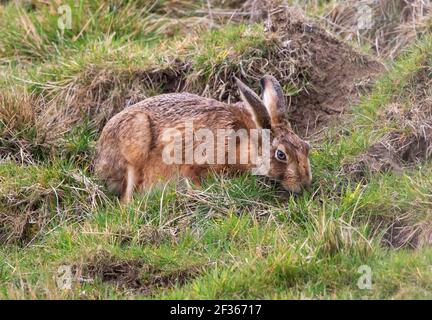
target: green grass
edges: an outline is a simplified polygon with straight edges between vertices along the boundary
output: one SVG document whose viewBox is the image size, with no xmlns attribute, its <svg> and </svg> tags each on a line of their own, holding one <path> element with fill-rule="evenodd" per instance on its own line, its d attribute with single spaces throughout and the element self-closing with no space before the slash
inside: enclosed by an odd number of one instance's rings
<svg viewBox="0 0 432 320">
<path fill-rule="evenodd" d="M 15 59 L 32 60 L 46 60 L 62 51 L 67 50 L 77 51 L 83 46 L 94 40 L 112 38 L 116 40 L 127 41 L 136 40 L 148 42 L 158 37 L 158 30 L 164 19 L 153 12 L 158 1 L 114 1 L 110 3 L 96 0 L 88 1 L 62 1 L 63 8 L 70 7 L 70 23 L 64 30 L 58 28 L 60 14 L 58 8 L 54 5 L 41 5 L 35 9 L 27 8 L 21 5 L 10 4 L 2 9 L 3 18 L 0 26 L 3 36 L 1 43 L 1 57 L 11 57 Z M 64 25 L 68 21 L 64 18 Z"/>
<path fill-rule="evenodd" d="M 432 298 L 431 247 L 392 249 L 383 243 L 390 222 L 397 220 L 425 228 L 431 225 L 432 162 L 428 161 L 416 165 L 400 174 L 387 173 L 368 174 L 366 182 L 352 179 L 340 169 L 398 125 L 383 119 L 382 114 L 388 104 L 397 101 L 409 105 L 409 96 L 415 88 L 415 76 L 421 70 L 432 67 L 432 37 L 425 37 L 412 45 L 409 51 L 394 62 L 389 62 L 387 71 L 353 109 L 314 146 L 311 157 L 314 179 L 311 191 L 296 197 L 282 198 L 276 188 L 248 174 L 231 179 L 221 176 L 210 176 L 199 189 L 187 190 L 172 183 L 135 197 L 130 205 L 122 206 L 93 175 L 91 165 L 95 142 L 105 119 L 123 107 L 124 99 L 138 93 L 148 96 L 169 90 L 156 81 L 149 85 L 142 80 L 153 72 L 172 69 L 177 72 L 176 60 L 190 65 L 179 77 L 197 91 L 213 90 L 229 74 L 239 72 L 243 61 L 268 57 L 273 41 L 265 37 L 261 24 L 231 24 L 209 28 L 206 22 L 185 33 L 181 30 L 168 31 L 164 27 L 179 19 L 186 24 L 194 18 L 193 10 L 204 5 L 201 1 L 184 1 L 180 16 L 166 11 L 172 2 L 166 0 L 151 7 L 148 1 L 136 1 L 110 8 L 105 1 L 85 1 L 74 13 L 74 28 L 64 33 L 58 33 L 56 17 L 43 5 L 34 10 L 14 5 L 0 6 L 5 19 L 0 22 L 0 51 L 1 71 L 5 76 L 0 83 L 0 298 L 5 299 L 108 299 L 132 298 L 137 299 L 394 299 Z M 63 289 L 56 284 L 64 267 L 74 271 L 71 289 Z M 358 287 L 362 265 L 372 270 L 372 287 L 364 290 Z M 315 16 L 327 3 L 312 1 Z M 34 32 L 26 34 L 26 26 L 34 26 Z M 17 18 L 26 19 L 23 26 Z M 288 85 L 287 92 L 296 91 Z M 224 91 L 210 92 L 216 96 Z"/>
</svg>

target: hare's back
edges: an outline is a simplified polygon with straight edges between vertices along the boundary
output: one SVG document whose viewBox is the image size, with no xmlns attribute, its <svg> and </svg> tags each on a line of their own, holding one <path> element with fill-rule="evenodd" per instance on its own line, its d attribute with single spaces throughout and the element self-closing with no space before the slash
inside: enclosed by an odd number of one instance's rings
<svg viewBox="0 0 432 320">
<path fill-rule="evenodd" d="M 228 105 L 213 99 L 201 97 L 197 95 L 186 93 L 173 93 L 160 95 L 146 99 L 125 109 L 109 120 L 102 132 L 99 144 L 112 144 L 111 140 L 122 140 L 127 139 L 133 141 L 148 141 L 150 136 L 154 137 L 157 140 L 166 129 L 175 128 L 183 128 L 188 125 L 192 125 L 194 129 L 205 128 L 212 130 L 222 128 L 234 128 L 236 121 Z M 144 137 L 137 137 L 138 133 Z"/>
<path fill-rule="evenodd" d="M 210 118 L 214 121 L 218 117 L 229 116 L 230 111 L 227 105 L 216 100 L 199 96 L 194 94 L 186 93 L 173 93 L 169 94 L 164 94 L 148 98 L 130 107 L 131 110 L 136 109 L 146 112 L 151 118 L 160 124 L 180 121 Z"/>
</svg>

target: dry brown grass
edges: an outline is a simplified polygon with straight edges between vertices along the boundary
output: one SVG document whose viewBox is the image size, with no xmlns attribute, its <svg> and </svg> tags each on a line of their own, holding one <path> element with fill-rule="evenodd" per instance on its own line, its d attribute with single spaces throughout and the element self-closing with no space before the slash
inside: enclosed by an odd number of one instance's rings
<svg viewBox="0 0 432 320">
<path fill-rule="evenodd" d="M 41 121 L 44 112 L 43 107 L 45 104 L 42 97 L 37 98 L 27 93 L 26 88 L 22 87 L 10 87 L 9 90 L 0 90 L 0 161 L 7 159 L 11 159 L 23 163 L 30 163 L 34 162 L 34 153 L 43 150 L 47 147 L 46 140 L 46 128 L 43 128 Z"/>
<path fill-rule="evenodd" d="M 369 3 L 372 10 L 372 23 L 371 27 L 360 31 L 358 26 L 359 18 L 359 2 L 350 0 L 348 1 L 338 1 L 329 9 L 327 14 L 323 18 L 329 30 L 338 35 L 343 39 L 355 41 L 361 45 L 365 45 L 373 49 L 376 54 L 381 57 L 394 59 L 411 43 L 420 36 L 431 32 L 432 28 L 432 2 L 429 0 L 381 0 Z"/>
</svg>

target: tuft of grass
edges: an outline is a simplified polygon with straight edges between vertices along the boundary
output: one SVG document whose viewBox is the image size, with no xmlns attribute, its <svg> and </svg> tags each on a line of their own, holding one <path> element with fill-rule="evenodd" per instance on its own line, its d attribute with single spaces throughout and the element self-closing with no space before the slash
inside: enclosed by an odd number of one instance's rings
<svg viewBox="0 0 432 320">
<path fill-rule="evenodd" d="M 322 19 L 331 31 L 337 34 L 342 38 L 353 42 L 360 46 L 364 47 L 381 57 L 386 58 L 394 59 L 401 55 L 414 41 L 432 32 L 432 4 L 428 1 L 417 0 L 409 2 L 397 0 L 383 0 L 368 4 L 367 7 L 362 8 L 358 1 L 349 1 L 332 1 L 327 4 L 323 10 Z M 359 16 L 362 9 L 366 11 L 371 20 L 366 22 L 361 30 L 359 21 Z"/>
<path fill-rule="evenodd" d="M 106 199 L 99 186 L 78 169 L 59 163 L 44 166 L 30 165 L 20 165 L 13 162 L 5 162 L 0 164 L 0 189 L 1 193 L 0 202 L 0 244 L 15 242 L 26 245 L 34 241 L 41 235 L 49 233 L 60 225 L 70 220 L 76 221 L 87 216 L 97 204 Z"/>
<path fill-rule="evenodd" d="M 33 10 L 27 8 L 17 2 L 11 2 L 1 9 L 3 18 L 0 24 L 0 29 L 3 35 L 0 44 L 1 57 L 24 60 L 46 60 L 63 50 L 77 50 L 90 41 L 100 39 L 112 38 L 124 41 L 143 39 L 150 41 L 154 39 L 164 21 L 163 17 L 152 12 L 158 1 L 116 1 L 112 2 L 100 1 L 70 1 L 63 2 L 61 6 L 53 2 L 40 6 Z M 59 28 L 62 24 L 65 28 Z"/>
</svg>

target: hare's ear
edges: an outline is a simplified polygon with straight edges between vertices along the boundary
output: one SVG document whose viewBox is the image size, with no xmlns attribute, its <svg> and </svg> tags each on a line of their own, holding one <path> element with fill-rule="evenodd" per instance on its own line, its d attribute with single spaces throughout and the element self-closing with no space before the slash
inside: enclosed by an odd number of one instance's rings
<svg viewBox="0 0 432 320">
<path fill-rule="evenodd" d="M 246 106 L 252 114 L 256 123 L 258 127 L 265 129 L 271 129 L 271 120 L 266 108 L 263 102 L 260 97 L 241 81 L 234 76 L 242 100 Z"/>
<path fill-rule="evenodd" d="M 263 101 L 266 108 L 271 118 L 271 124 L 276 125 L 282 123 L 287 117 L 287 109 L 281 86 L 279 82 L 274 77 L 270 75 L 266 75 L 261 79 L 260 84 L 262 91 Z"/>
</svg>

